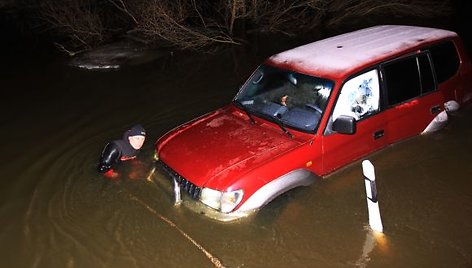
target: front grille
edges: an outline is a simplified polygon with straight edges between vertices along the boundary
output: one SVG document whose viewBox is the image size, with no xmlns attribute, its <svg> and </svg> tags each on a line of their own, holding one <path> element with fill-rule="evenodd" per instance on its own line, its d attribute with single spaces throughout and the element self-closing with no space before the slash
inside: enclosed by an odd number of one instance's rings
<svg viewBox="0 0 472 268">
<path fill-rule="evenodd" d="M 177 181 L 181 189 L 187 193 L 188 195 L 194 199 L 198 199 L 200 195 L 201 191 L 201 188 L 189 181 L 175 171 L 162 161 L 158 160 L 156 163 L 157 167 L 161 169 L 164 173 Z"/>
</svg>

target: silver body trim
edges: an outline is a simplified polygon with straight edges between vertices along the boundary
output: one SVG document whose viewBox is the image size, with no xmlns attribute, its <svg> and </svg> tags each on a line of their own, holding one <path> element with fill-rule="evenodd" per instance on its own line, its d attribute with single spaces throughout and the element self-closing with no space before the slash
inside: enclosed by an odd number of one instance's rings
<svg viewBox="0 0 472 268">
<path fill-rule="evenodd" d="M 302 169 L 297 169 L 286 174 L 270 182 L 262 187 L 253 194 L 240 208 L 233 212 L 237 212 L 238 213 L 255 210 L 260 208 L 268 203 L 278 196 L 294 188 L 301 186 L 307 186 L 311 184 L 315 181 L 315 177 L 310 171 Z"/>
<path fill-rule="evenodd" d="M 444 128 L 447 123 L 448 119 L 448 116 L 446 111 L 442 111 L 435 117 L 423 131 L 421 134 L 425 134 L 434 132 Z"/>
</svg>

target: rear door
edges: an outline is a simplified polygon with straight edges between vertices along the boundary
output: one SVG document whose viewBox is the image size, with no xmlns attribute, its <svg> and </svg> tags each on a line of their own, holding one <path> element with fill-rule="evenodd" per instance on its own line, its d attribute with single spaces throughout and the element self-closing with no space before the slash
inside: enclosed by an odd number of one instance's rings
<svg viewBox="0 0 472 268">
<path fill-rule="evenodd" d="M 353 161 L 362 157 L 386 145 L 385 130 L 387 123 L 383 113 L 379 113 L 380 109 L 380 95 L 379 72 L 376 68 L 355 76 L 347 81 L 342 87 L 336 102 L 327 127 L 322 138 L 323 146 L 323 173 L 326 174 Z M 331 130 L 332 122 L 341 115 L 352 116 L 356 121 L 357 127 L 357 131 L 352 135 L 337 133 Z"/>
<path fill-rule="evenodd" d="M 393 143 L 406 138 L 420 134 L 439 113 L 443 111 L 444 97 L 441 91 L 436 89 L 436 83 L 430 63 L 430 56 L 426 53 L 421 53 L 390 62 L 381 65 L 383 81 L 383 87 L 385 90 L 387 110 L 385 112 L 388 123 L 386 130 L 388 133 L 388 143 Z"/>
</svg>

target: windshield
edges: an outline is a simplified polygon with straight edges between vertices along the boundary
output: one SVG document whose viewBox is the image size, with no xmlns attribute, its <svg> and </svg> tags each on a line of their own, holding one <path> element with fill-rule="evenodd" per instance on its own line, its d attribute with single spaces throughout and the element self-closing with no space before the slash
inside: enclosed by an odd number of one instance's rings
<svg viewBox="0 0 472 268">
<path fill-rule="evenodd" d="M 258 115 L 272 121 L 278 121 L 286 126 L 307 132 L 313 132 L 317 129 L 319 122 L 328 102 L 328 99 L 334 84 L 331 80 L 324 79 L 306 75 L 266 65 L 261 65 L 253 74 L 235 97 L 234 101 L 239 107 L 243 108 L 246 112 Z"/>
</svg>

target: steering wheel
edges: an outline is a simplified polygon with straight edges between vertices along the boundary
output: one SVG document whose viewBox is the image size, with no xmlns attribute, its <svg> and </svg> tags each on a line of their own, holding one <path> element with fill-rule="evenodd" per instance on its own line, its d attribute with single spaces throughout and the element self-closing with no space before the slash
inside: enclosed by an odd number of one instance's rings
<svg viewBox="0 0 472 268">
<path fill-rule="evenodd" d="M 320 108 L 315 104 L 309 103 L 305 105 L 307 107 L 316 111 L 321 114 L 322 112 L 321 108 Z"/>
</svg>

